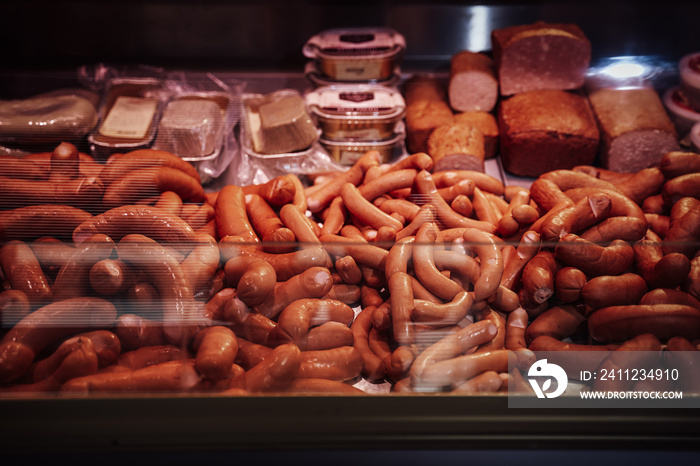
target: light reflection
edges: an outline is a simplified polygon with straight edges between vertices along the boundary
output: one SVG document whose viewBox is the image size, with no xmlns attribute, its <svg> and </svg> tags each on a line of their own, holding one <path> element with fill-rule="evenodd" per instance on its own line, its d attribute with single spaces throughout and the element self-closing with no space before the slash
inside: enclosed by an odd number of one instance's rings
<svg viewBox="0 0 700 466">
<path fill-rule="evenodd" d="M 468 29 L 467 40 L 464 49 L 468 49 L 475 52 L 489 50 L 491 46 L 490 39 L 491 13 L 491 8 L 484 6 L 474 6 L 469 8 L 470 14 Z"/>
</svg>

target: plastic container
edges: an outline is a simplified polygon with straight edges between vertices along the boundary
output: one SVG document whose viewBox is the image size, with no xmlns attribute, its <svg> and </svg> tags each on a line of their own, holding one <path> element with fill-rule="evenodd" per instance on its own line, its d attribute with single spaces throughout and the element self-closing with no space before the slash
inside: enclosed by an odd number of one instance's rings
<svg viewBox="0 0 700 466">
<path fill-rule="evenodd" d="M 246 130 L 253 153 L 263 156 L 269 155 L 278 156 L 286 154 L 302 152 L 310 148 L 318 138 L 318 132 L 311 117 L 306 108 L 305 101 L 298 91 L 290 89 L 282 89 L 266 95 L 258 94 L 245 94 L 242 98 L 245 116 Z"/>
<path fill-rule="evenodd" d="M 303 54 L 308 58 L 318 61 L 320 73 L 336 81 L 357 82 L 375 80 L 382 80 L 390 78 L 396 67 L 400 64 L 406 49 L 405 39 L 400 33 L 388 28 L 350 28 L 346 29 L 333 29 L 322 32 L 310 38 L 303 47 Z"/>
<path fill-rule="evenodd" d="M 405 132 L 398 132 L 393 138 L 386 140 L 365 141 L 357 140 L 333 140 L 322 137 L 320 140 L 321 145 L 328 151 L 331 159 L 343 165 L 353 165 L 363 154 L 374 149 L 380 153 L 383 163 L 388 163 L 402 152 L 405 136 Z"/>
<path fill-rule="evenodd" d="M 343 85 L 322 87 L 306 94 L 305 98 L 308 106 L 312 113 L 316 118 L 325 138 L 335 140 L 341 140 L 349 138 L 361 141 L 383 140 L 393 137 L 397 125 L 405 115 L 406 105 L 401 93 L 391 88 L 379 85 L 349 85 Z"/>
<path fill-rule="evenodd" d="M 700 52 L 687 55 L 682 58 L 679 63 L 680 79 L 680 86 L 690 105 L 695 111 L 700 111 Z"/>
<path fill-rule="evenodd" d="M 700 113 L 694 110 L 690 105 L 682 89 L 678 86 L 666 90 L 664 94 L 663 102 L 676 128 L 680 139 L 683 139 L 690 131 L 694 124 L 700 121 Z"/>
<path fill-rule="evenodd" d="M 335 80 L 323 75 L 319 69 L 318 63 L 314 61 L 308 61 L 304 69 L 305 76 L 315 87 L 340 85 L 345 83 L 344 82 Z M 382 79 L 371 79 L 359 82 L 361 83 L 374 84 L 388 86 L 395 86 L 400 82 L 401 78 L 400 68 L 397 67 L 389 77 Z"/>
<path fill-rule="evenodd" d="M 117 152 L 125 152 L 150 147 L 154 140 L 163 103 L 160 93 L 161 82 L 158 78 L 143 77 L 141 78 L 117 78 L 110 81 L 107 86 L 100 112 L 101 118 L 97 128 L 88 137 L 91 151 L 96 158 L 104 159 Z"/>
</svg>

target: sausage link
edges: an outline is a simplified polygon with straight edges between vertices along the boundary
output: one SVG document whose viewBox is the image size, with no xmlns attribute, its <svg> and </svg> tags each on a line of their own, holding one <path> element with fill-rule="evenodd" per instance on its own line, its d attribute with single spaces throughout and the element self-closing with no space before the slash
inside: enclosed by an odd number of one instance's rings
<svg viewBox="0 0 700 466">
<path fill-rule="evenodd" d="M 231 329 L 221 326 L 213 326 L 204 329 L 197 333 L 192 344 L 193 348 L 196 353 L 195 360 L 195 367 L 200 374 L 207 380 L 215 382 L 225 379 L 228 375 L 232 366 L 235 361 L 238 348 L 238 343 L 235 335 Z"/>
<path fill-rule="evenodd" d="M 591 337 L 600 342 L 621 342 L 646 333 L 652 334 L 662 342 L 676 336 L 681 336 L 690 340 L 700 338 L 700 310 L 689 306 L 673 304 L 657 304 L 655 305 L 634 305 L 606 307 L 598 310 L 591 314 L 588 319 L 588 326 Z"/>
<path fill-rule="evenodd" d="M 363 359 L 359 351 L 351 345 L 327 350 L 311 351 L 303 351 L 301 354 L 301 364 L 297 376 L 300 379 L 324 379 L 342 382 L 354 379 L 360 375 L 363 369 Z"/>
<path fill-rule="evenodd" d="M 633 304 L 637 304 L 640 299 L 646 294 L 648 290 L 646 281 L 639 275 L 634 273 L 626 273 L 618 276 L 612 276 L 604 275 L 592 278 L 583 287 L 581 291 L 583 301 L 593 310 L 611 306 Z"/>
<path fill-rule="evenodd" d="M 332 286 L 332 276 L 328 269 L 321 267 L 313 267 L 285 281 L 276 284 L 272 293 L 266 300 L 255 308 L 259 313 L 269 318 L 273 318 L 283 311 L 284 309 L 298 299 L 311 298 L 321 298 L 329 292 Z"/>
<path fill-rule="evenodd" d="M 204 201 L 204 190 L 200 182 L 180 170 L 166 166 L 160 166 L 133 170 L 125 174 L 108 185 L 105 190 L 102 199 L 102 205 L 107 209 L 113 208 L 125 205 L 133 205 L 140 199 L 158 195 L 166 191 L 175 192 L 183 201 L 200 202 Z"/>
<path fill-rule="evenodd" d="M 574 267 L 566 266 L 557 271 L 554 277 L 554 294 L 556 298 L 565 303 L 572 303 L 581 299 L 581 292 L 587 281 L 586 275 L 580 270 Z"/>
<path fill-rule="evenodd" d="M 585 240 L 574 234 L 568 234 L 561 238 L 555 248 L 555 256 L 568 265 L 579 268 L 587 275 L 592 277 L 602 275 L 618 275 L 624 272 L 632 265 L 634 258 L 634 253 L 631 245 L 627 241 L 617 240 L 611 242 L 609 246 L 601 246 Z"/>
<path fill-rule="evenodd" d="M 40 264 L 31 248 L 25 243 L 17 240 L 13 240 L 4 244 L 0 249 L 0 267 L 5 278 L 9 282 L 11 289 L 22 291 L 33 305 L 38 305 L 50 301 L 53 297 L 53 291 L 50 283 L 43 271 Z"/>
</svg>

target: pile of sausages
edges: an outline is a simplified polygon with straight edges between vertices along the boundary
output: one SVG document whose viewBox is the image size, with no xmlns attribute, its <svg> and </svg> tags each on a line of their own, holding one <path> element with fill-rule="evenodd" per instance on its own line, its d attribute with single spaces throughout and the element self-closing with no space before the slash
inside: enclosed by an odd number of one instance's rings
<svg viewBox="0 0 700 466">
<path fill-rule="evenodd" d="M 200 392 L 242 395 L 261 392 L 363 395 L 355 382 L 390 383 L 391 391 L 479 393 L 530 390 L 520 371 L 534 361 L 534 350 L 650 349 L 659 352 L 696 350 L 700 336 L 700 154 L 668 153 L 659 167 L 622 175 L 588 166 L 542 174 L 529 189 L 509 186 L 486 174 L 469 170 L 435 171 L 429 155 L 417 152 L 391 165 L 382 164 L 378 152 L 368 152 L 346 171 L 317 177 L 307 187 L 294 175 L 281 176 L 259 185 L 223 187 L 219 192 L 205 192 L 195 170 L 173 154 L 149 149 L 114 155 L 102 165 L 64 142 L 51 153 L 28 156 L 1 173 L 0 258 L 4 290 L 0 294 L 0 392 L 7 395 L 113 393 Z"/>
</svg>

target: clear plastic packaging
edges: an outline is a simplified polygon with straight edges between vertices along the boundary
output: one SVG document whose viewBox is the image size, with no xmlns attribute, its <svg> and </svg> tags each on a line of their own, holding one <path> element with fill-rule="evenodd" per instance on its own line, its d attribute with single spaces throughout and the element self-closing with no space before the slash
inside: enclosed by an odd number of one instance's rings
<svg viewBox="0 0 700 466">
<path fill-rule="evenodd" d="M 405 131 L 399 131 L 391 138 L 387 140 L 354 140 L 350 139 L 342 140 L 337 140 L 322 138 L 320 140 L 321 145 L 329 152 L 331 159 L 343 165 L 352 165 L 364 154 L 369 151 L 377 151 L 381 154 L 382 163 L 390 163 L 404 152 Z"/>
<path fill-rule="evenodd" d="M 214 74 L 198 75 L 191 73 L 180 72 L 170 74 L 164 82 L 164 87 L 171 97 L 164 109 L 159 124 L 156 139 L 153 145 L 154 149 L 169 151 L 194 165 L 204 183 L 208 183 L 221 176 L 234 160 L 240 156 L 240 148 L 233 130 L 240 121 L 240 97 L 244 84 L 236 80 L 223 81 Z"/>
<path fill-rule="evenodd" d="M 390 78 L 396 67 L 400 64 L 406 49 L 405 38 L 395 30 L 387 28 L 348 28 L 346 29 L 331 29 L 320 33 L 310 38 L 303 47 L 303 54 L 308 58 L 314 59 L 318 63 L 321 74 L 335 81 L 357 82 L 375 80 L 384 80 Z"/>
<path fill-rule="evenodd" d="M 322 74 L 316 61 L 309 61 L 305 66 L 304 72 L 306 79 L 312 83 L 316 87 L 337 85 L 345 82 L 336 80 Z M 359 81 L 361 83 L 365 83 L 382 85 L 387 86 L 395 86 L 401 81 L 401 71 L 397 66 L 388 77 L 380 79 L 371 79 Z"/>
<path fill-rule="evenodd" d="M 353 139 L 360 141 L 385 140 L 393 137 L 397 125 L 405 115 L 406 105 L 403 97 L 399 91 L 385 86 L 368 84 L 325 86 L 305 94 L 305 98 L 308 106 L 316 118 L 325 138 L 334 140 Z"/>
<path fill-rule="evenodd" d="M 109 80 L 106 85 L 100 111 L 100 122 L 95 130 L 89 135 L 88 139 L 92 154 L 99 159 L 106 159 L 112 154 L 118 152 L 126 152 L 149 147 L 154 140 L 160 115 L 165 99 L 162 89 L 162 80 L 157 77 L 120 77 Z"/>
<path fill-rule="evenodd" d="M 97 104 L 99 97 L 96 93 L 86 89 L 61 89 L 59 90 L 40 94 L 24 99 L 0 101 L 0 142 L 19 145 L 51 144 L 64 141 L 78 141 L 93 130 L 98 121 Z"/>
</svg>

